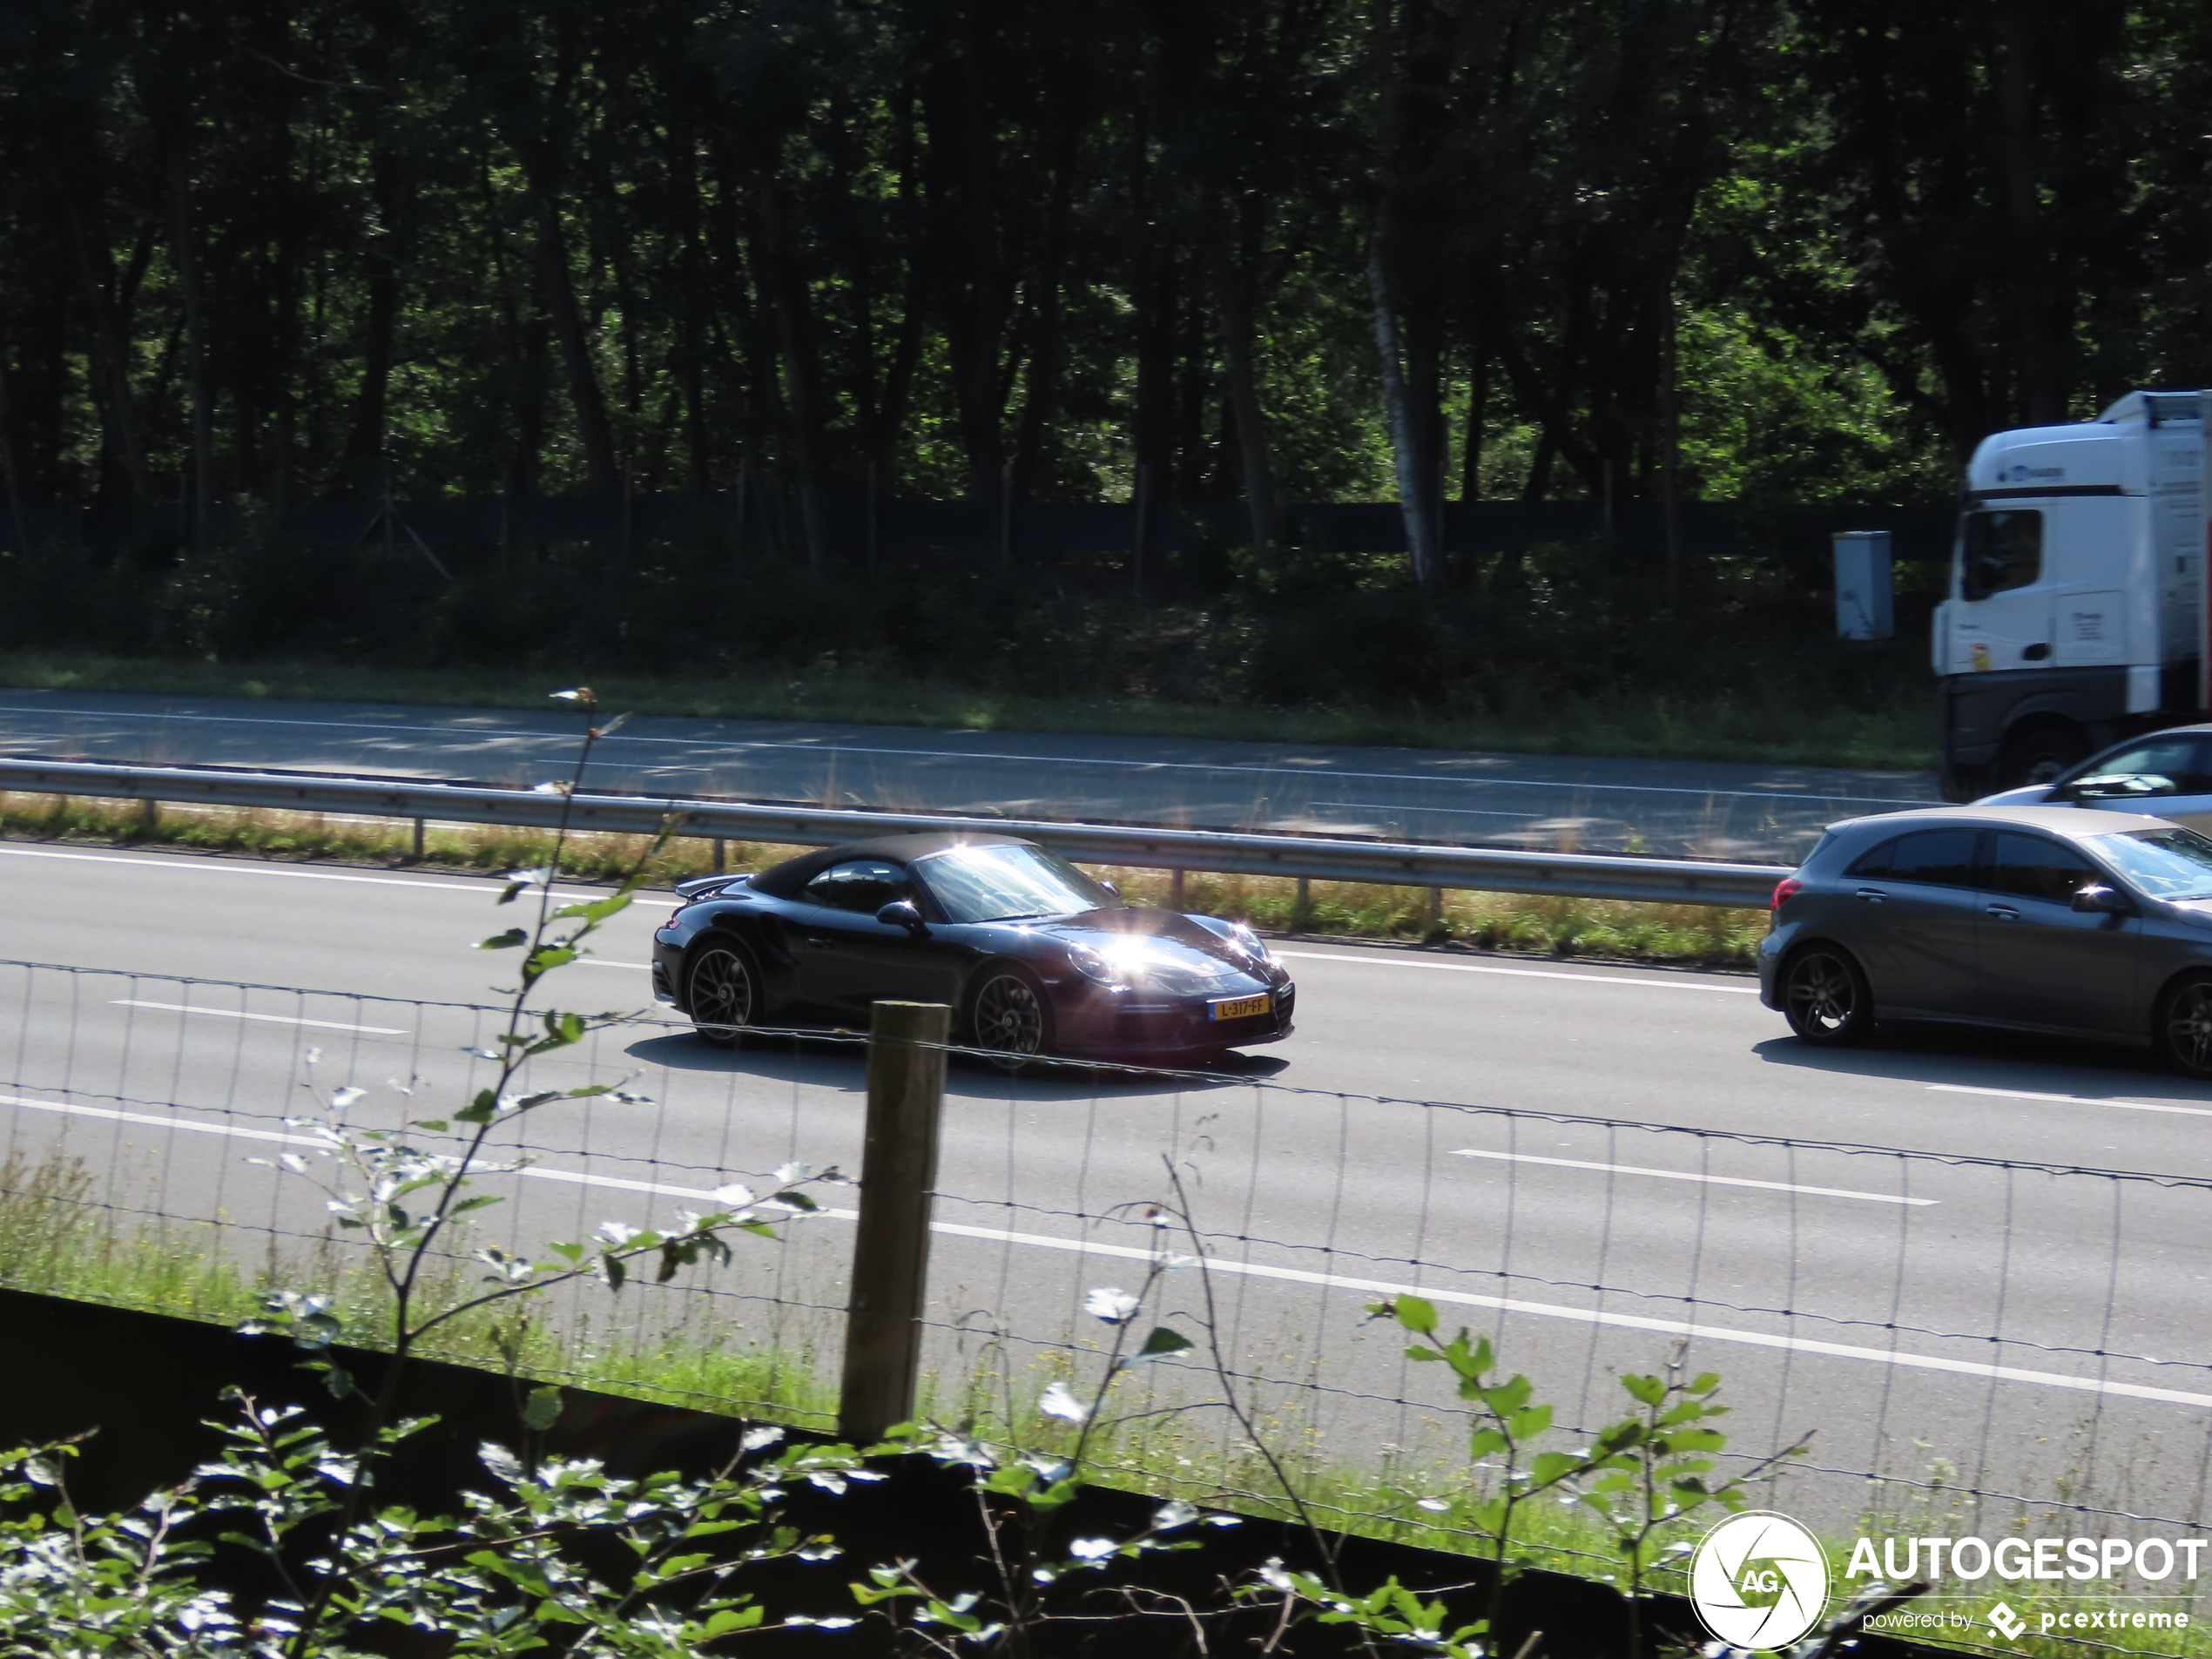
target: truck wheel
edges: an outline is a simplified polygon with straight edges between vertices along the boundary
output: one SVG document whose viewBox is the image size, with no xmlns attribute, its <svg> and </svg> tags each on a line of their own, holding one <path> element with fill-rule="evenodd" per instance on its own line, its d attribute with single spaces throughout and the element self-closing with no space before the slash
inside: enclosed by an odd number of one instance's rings
<svg viewBox="0 0 2212 1659">
<path fill-rule="evenodd" d="M 2040 724 L 2008 735 L 2003 745 L 1998 771 L 1997 789 L 2005 790 L 2053 781 L 2087 756 L 2091 749 L 2086 733 L 2069 722 Z"/>
</svg>

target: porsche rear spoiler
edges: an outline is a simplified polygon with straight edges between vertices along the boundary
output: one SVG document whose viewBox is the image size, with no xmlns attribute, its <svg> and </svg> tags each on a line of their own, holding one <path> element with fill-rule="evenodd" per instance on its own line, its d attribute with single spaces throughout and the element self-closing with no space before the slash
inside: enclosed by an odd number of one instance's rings
<svg viewBox="0 0 2212 1659">
<path fill-rule="evenodd" d="M 675 890 L 687 900 L 710 895 L 733 885 L 750 880 L 750 873 L 716 874 L 689 879 L 677 883 Z"/>
</svg>

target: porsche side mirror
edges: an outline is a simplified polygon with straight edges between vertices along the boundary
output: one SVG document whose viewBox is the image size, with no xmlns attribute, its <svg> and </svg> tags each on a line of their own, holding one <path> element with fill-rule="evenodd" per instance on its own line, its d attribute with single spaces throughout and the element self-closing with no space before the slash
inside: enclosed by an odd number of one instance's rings
<svg viewBox="0 0 2212 1659">
<path fill-rule="evenodd" d="M 2078 912 L 2115 914 L 2132 914 L 2134 907 L 2126 896 L 2110 887 L 2101 883 L 2090 883 L 2077 890 L 2071 901 L 2071 908 Z"/>
<path fill-rule="evenodd" d="M 926 933 L 927 928 L 916 906 L 911 900 L 900 900 L 884 904 L 875 914 L 875 919 L 880 924 L 904 927 L 915 934 Z"/>
<path fill-rule="evenodd" d="M 1096 884 L 1111 897 L 1118 900 L 1122 896 L 1117 885 L 1111 880 L 1101 879 Z"/>
</svg>

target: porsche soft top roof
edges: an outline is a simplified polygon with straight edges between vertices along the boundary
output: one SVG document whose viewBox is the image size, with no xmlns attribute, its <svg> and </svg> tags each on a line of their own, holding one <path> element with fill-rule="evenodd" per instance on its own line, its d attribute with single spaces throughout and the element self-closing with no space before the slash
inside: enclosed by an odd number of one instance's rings
<svg viewBox="0 0 2212 1659">
<path fill-rule="evenodd" d="M 1033 845 L 1015 837 L 965 831 L 917 833 L 887 836 L 816 850 L 779 863 L 753 875 L 749 884 L 753 890 L 778 898 L 792 897 L 825 868 L 851 860 L 881 860 L 902 864 L 957 846 L 969 845 Z"/>
</svg>

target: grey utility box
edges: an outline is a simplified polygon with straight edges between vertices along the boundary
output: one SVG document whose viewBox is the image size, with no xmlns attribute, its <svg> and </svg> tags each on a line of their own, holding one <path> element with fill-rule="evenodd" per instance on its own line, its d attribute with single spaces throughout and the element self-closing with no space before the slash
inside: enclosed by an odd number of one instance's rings
<svg viewBox="0 0 2212 1659">
<path fill-rule="evenodd" d="M 1887 530 L 1842 532 L 1833 536 L 1838 633 L 1842 638 L 1860 640 L 1886 640 L 1894 635 L 1892 534 Z"/>
</svg>

